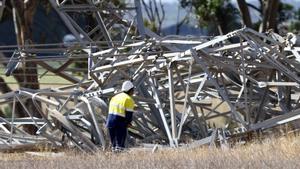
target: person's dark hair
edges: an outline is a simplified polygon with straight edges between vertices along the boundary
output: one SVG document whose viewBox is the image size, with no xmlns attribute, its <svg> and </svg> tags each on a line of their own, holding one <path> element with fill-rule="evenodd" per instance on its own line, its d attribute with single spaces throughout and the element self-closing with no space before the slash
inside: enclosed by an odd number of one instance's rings
<svg viewBox="0 0 300 169">
<path fill-rule="evenodd" d="M 131 88 L 129 91 L 125 92 L 126 94 L 131 95 L 133 94 L 134 90 L 134 88 Z"/>
</svg>

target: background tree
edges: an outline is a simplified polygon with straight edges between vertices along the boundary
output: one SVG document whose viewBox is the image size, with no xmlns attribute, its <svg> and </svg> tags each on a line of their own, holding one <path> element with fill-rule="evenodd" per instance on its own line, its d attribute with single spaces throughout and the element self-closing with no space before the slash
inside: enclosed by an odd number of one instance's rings
<svg viewBox="0 0 300 169">
<path fill-rule="evenodd" d="M 235 29 L 238 27 L 241 27 L 241 23 L 246 26 L 263 32 L 272 29 L 278 32 L 277 28 L 278 24 L 287 20 L 291 17 L 289 14 L 293 10 L 293 6 L 283 3 L 279 0 L 262 0 L 252 1 L 252 3 L 249 3 L 245 0 L 237 0 L 237 7 L 233 6 L 233 1 L 229 0 L 181 0 L 181 6 L 185 7 L 190 5 L 194 7 L 196 13 L 199 17 L 199 22 L 202 26 L 204 24 L 215 25 L 218 29 L 220 34 L 226 33 Z M 252 18 L 251 11 L 255 11 L 259 13 L 260 18 L 254 23 L 255 18 Z M 258 5 L 253 5 L 256 3 Z"/>
<path fill-rule="evenodd" d="M 42 43 L 51 43 L 53 39 L 55 43 L 61 42 L 62 38 L 59 35 L 67 34 L 62 27 L 60 22 L 53 22 L 53 18 L 47 18 L 47 15 L 51 13 L 48 1 L 42 1 L 30 0 L 24 1 L 6 0 L 5 6 L 1 20 L 1 42 L 0 40 L 1 45 L 17 45 L 19 51 L 22 51 L 22 56 L 25 61 L 15 70 L 11 74 L 17 82 L 18 87 L 22 88 L 39 89 L 40 85 L 38 79 L 38 68 L 35 62 L 30 61 L 32 55 L 23 50 L 27 44 Z M 40 115 L 33 104 L 32 99 L 28 99 L 23 101 L 24 104 L 29 111 L 36 117 L 40 117 Z M 6 78 L 0 77 L 0 92 L 5 93 L 13 91 L 10 87 L 6 82 Z M 17 103 L 15 111 L 17 117 L 21 117 L 28 116 L 27 112 L 22 108 L 21 104 Z M 12 53 L 0 53 L 1 60 L 8 60 L 12 55 Z M 31 134 L 35 134 L 36 128 L 27 126 L 25 130 Z M 10 115 L 5 112 L 0 111 L 0 116 Z M 43 25 L 47 22 L 54 23 L 48 27 Z M 7 62 L 0 62 L 5 67 L 7 66 Z M 58 33 L 54 29 L 61 29 Z M 38 20 L 43 21 L 43 23 L 38 23 Z M 41 27 L 38 32 L 37 26 Z M 57 34 L 59 36 L 54 36 Z"/>
<path fill-rule="evenodd" d="M 142 0 L 143 7 L 145 11 L 147 17 L 145 23 L 146 27 L 147 26 L 153 31 L 160 35 L 162 32 L 162 25 L 165 19 L 165 11 L 164 6 L 161 0 L 150 0 L 148 1 Z"/>
<path fill-rule="evenodd" d="M 70 32 L 52 7 L 48 0 L 39 1 L 35 0 L 18 1 L 16 0 L 6 0 L 4 6 L 0 6 L 0 10 L 3 12 L 0 18 L 0 37 L 1 35 L 0 44 L 3 45 L 18 45 L 20 50 L 24 49 L 24 45 L 39 43 L 61 43 L 65 35 L 70 34 Z M 37 66 L 35 62 L 30 62 L 31 54 L 24 51 L 22 53 L 26 62 L 24 62 L 15 70 L 11 73 L 20 88 L 39 89 L 38 72 Z M 31 99 L 23 101 L 28 110 L 36 117 L 40 117 L 40 115 L 33 104 Z M 0 76 L 0 92 L 5 93 L 13 91 L 6 82 L 7 79 Z M 27 114 L 18 102 L 16 105 L 16 116 L 21 117 L 28 116 Z M 8 60 L 12 55 L 12 53 L 0 53 L 0 60 Z M 123 0 L 113 0 L 112 2 L 119 7 L 125 4 Z M 91 20 L 84 19 L 84 23 L 92 26 L 96 24 Z M 32 134 L 35 134 L 36 128 L 27 128 L 27 131 Z M 3 107 L 0 111 L 0 116 L 4 117 L 8 111 L 2 111 Z M 8 62 L 0 62 L 5 68 Z M 15 30 L 13 31 L 7 31 L 5 30 Z"/>
<path fill-rule="evenodd" d="M 238 11 L 229 0 L 181 0 L 181 5 L 185 8 L 189 6 L 191 6 L 194 8 L 195 12 L 199 19 L 199 23 L 200 25 L 208 27 L 210 31 L 210 33 L 217 34 L 217 33 L 222 34 L 226 33 L 233 29 L 235 29 L 239 27 L 238 16 L 239 12 Z"/>
<path fill-rule="evenodd" d="M 255 10 L 260 13 L 260 16 L 261 18 L 259 22 L 259 31 L 262 32 L 263 32 L 269 29 L 278 29 L 276 28 L 278 21 L 278 16 L 277 14 L 279 9 L 279 5 L 281 4 L 280 0 L 258 0 L 257 2 L 259 5 L 259 7 L 256 7 L 255 5 L 248 3 L 247 4 L 245 0 L 237 0 L 238 4 L 241 14 L 244 25 L 248 26 L 253 28 L 251 20 L 251 17 L 249 8 L 251 8 L 254 10 Z"/>
<path fill-rule="evenodd" d="M 11 0 L 9 5 L 10 5 L 13 18 L 17 44 L 21 50 L 21 46 L 23 46 L 27 44 L 31 44 L 33 42 L 32 31 L 33 19 L 38 5 L 38 1 L 33 0 L 23 1 L 17 1 Z M 28 88 L 33 89 L 39 89 L 38 75 L 36 63 L 29 61 L 25 61 L 21 68 L 14 71 L 14 77 L 18 83 L 20 87 Z M 28 110 L 32 112 L 35 117 L 41 117 L 40 115 L 34 106 L 31 99 L 27 99 L 24 103 Z M 16 109 L 17 115 L 23 117 L 28 115 L 23 110 L 20 104 L 16 104 Z M 29 126 L 25 129 L 31 134 L 34 134 L 37 128 Z M 30 58 L 28 54 L 24 53 L 25 60 Z"/>
<path fill-rule="evenodd" d="M 300 8 L 293 13 L 293 18 L 290 23 L 288 27 L 288 30 L 295 33 L 300 34 Z"/>
</svg>

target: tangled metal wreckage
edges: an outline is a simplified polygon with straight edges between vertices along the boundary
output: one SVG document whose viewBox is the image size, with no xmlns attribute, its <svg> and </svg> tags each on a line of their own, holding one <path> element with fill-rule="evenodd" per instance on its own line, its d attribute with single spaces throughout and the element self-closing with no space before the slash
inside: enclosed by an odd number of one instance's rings
<svg viewBox="0 0 300 169">
<path fill-rule="evenodd" d="M 132 80 L 136 87 L 134 98 L 136 102 L 137 108 L 132 126 L 129 130 L 130 137 L 128 141 L 128 146 L 147 146 L 156 144 L 174 147 L 186 146 L 190 147 L 219 142 L 224 142 L 238 134 L 244 134 L 252 131 L 263 130 L 291 122 L 293 126 L 297 126 L 296 120 L 300 118 L 300 92 L 299 88 L 300 80 L 300 57 L 299 36 L 289 33 L 284 37 L 271 31 L 266 33 L 259 33 L 251 29 L 245 28 L 221 36 L 211 37 L 188 37 L 174 36 L 160 37 L 143 26 L 140 0 L 135 0 L 134 6 L 121 9 L 117 8 L 111 3 L 89 0 L 83 1 L 61 1 L 49 0 L 52 6 L 57 12 L 66 26 L 76 38 L 78 42 L 61 45 L 34 45 L 19 48 L 9 60 L 7 66 L 6 74 L 11 75 L 19 63 L 29 61 L 35 62 L 44 69 L 73 83 L 72 85 L 35 90 L 23 88 L 0 96 L 0 106 L 12 105 L 11 118 L 1 118 L 0 133 L 1 149 L 11 149 L 47 143 L 54 147 L 75 146 L 84 151 L 93 152 L 99 149 L 105 149 L 108 145 L 108 138 L 105 126 L 108 99 L 114 95 L 124 80 Z M 84 59 L 88 61 L 87 73 L 82 79 L 78 79 L 68 71 L 68 67 L 79 59 Z M 85 25 L 76 24 L 75 14 L 80 14 L 95 21 L 94 28 L 85 29 Z M 21 105 L 28 117 L 19 118 L 15 117 L 17 104 Z M 23 126 L 34 125 L 38 130 L 35 135 L 28 134 Z M 30 98 L 37 112 L 31 112 L 23 103 Z M 2 50 L 13 50 L 13 47 L 1 47 Z M 38 57 L 39 52 L 48 55 L 43 57 Z"/>
</svg>

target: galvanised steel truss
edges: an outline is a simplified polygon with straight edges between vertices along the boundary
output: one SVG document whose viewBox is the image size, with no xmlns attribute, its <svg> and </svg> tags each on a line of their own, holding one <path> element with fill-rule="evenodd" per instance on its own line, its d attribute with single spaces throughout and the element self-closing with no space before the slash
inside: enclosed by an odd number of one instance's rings
<svg viewBox="0 0 300 169">
<path fill-rule="evenodd" d="M 8 74 L 13 73 L 19 62 L 34 61 L 47 70 L 73 83 L 73 85 L 38 90 L 24 89 L 4 94 L 0 98 L 0 105 L 12 105 L 12 118 L 0 118 L 0 139 L 2 149 L 21 146 L 41 144 L 45 143 L 60 147 L 67 146 L 75 146 L 84 151 L 93 152 L 108 146 L 105 124 L 108 99 L 117 92 L 124 80 L 130 80 L 136 85 L 136 92 L 134 97 L 137 107 L 132 126 L 129 130 L 130 137 L 128 141 L 129 146 L 138 146 L 155 143 L 177 147 L 187 143 L 192 147 L 204 144 L 213 144 L 216 139 L 222 141 L 234 134 L 266 129 L 297 120 L 300 116 L 300 94 L 299 89 L 300 79 L 299 75 L 300 71 L 299 37 L 291 33 L 283 37 L 271 31 L 266 33 L 259 33 L 251 29 L 245 28 L 231 32 L 226 35 L 214 37 L 188 37 L 174 36 L 160 37 L 143 26 L 143 19 L 139 0 L 135 0 L 135 6 L 124 9 L 119 9 L 109 2 L 88 0 L 84 1 L 69 0 L 59 1 L 49 0 L 52 5 L 78 42 L 66 45 L 56 44 L 29 46 L 22 48 L 10 59 L 7 70 Z M 77 79 L 66 69 L 78 58 L 88 60 L 88 73 L 81 79 Z M 94 19 L 97 24 L 84 30 L 86 25 L 81 25 L 73 18 L 79 15 L 83 15 L 90 19 Z M 35 118 L 23 103 L 27 99 L 32 99 L 35 106 L 42 118 Z M 22 118 L 16 118 L 15 106 L 18 102 L 29 116 Z M 21 128 L 25 125 L 35 125 L 38 129 L 36 135 L 31 135 Z M 50 57 L 35 57 L 34 54 L 43 53 L 54 54 Z M 230 130 L 229 136 L 215 128 L 221 127 Z M 57 62 L 60 66 L 55 68 L 51 66 L 50 62 Z M 1 47 L 9 51 L 13 47 Z M 29 54 L 33 55 L 29 59 L 24 56 Z M 129 12 L 125 15 L 124 10 Z"/>
</svg>

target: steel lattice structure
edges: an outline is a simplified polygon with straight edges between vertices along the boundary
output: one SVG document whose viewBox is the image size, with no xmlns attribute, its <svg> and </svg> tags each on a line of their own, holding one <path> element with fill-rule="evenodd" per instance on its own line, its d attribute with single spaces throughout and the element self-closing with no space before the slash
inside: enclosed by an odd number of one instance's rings
<svg viewBox="0 0 300 169">
<path fill-rule="evenodd" d="M 133 126 L 129 130 L 131 138 L 129 142 L 130 147 L 153 143 L 177 147 L 187 142 L 192 146 L 212 143 L 217 139 L 225 139 L 224 135 L 216 128 L 215 119 L 224 119 L 227 128 L 232 134 L 265 129 L 296 120 L 300 118 L 300 96 L 299 89 L 300 79 L 299 75 L 300 71 L 299 38 L 291 33 L 284 37 L 273 32 L 259 33 L 247 27 L 218 37 L 199 37 L 191 38 L 176 36 L 160 37 L 143 26 L 143 19 L 139 0 L 135 0 L 135 6 L 123 10 L 131 11 L 130 15 L 125 15 L 111 3 L 102 1 L 71 1 L 67 0 L 61 1 L 49 0 L 52 6 L 78 41 L 62 47 L 58 44 L 52 44 L 50 49 L 43 45 L 24 48 L 11 58 L 8 65 L 8 70 L 12 71 L 19 63 L 27 60 L 21 55 L 34 54 L 41 52 L 53 53 L 53 57 L 43 58 L 34 56 L 29 58 L 45 69 L 73 83 L 73 85 L 38 90 L 22 89 L 0 96 L 0 105 L 12 104 L 12 118 L 0 118 L 1 126 L 0 136 L 3 148 L 26 145 L 45 143 L 60 147 L 74 145 L 83 151 L 93 152 L 100 148 L 105 149 L 107 145 L 107 136 L 104 125 L 107 113 L 107 105 L 109 98 L 115 94 L 124 80 L 132 80 L 136 87 L 136 93 L 134 97 L 138 109 L 134 116 Z M 79 58 L 88 61 L 87 73 L 83 79 L 77 79 L 67 70 L 68 66 Z M 77 13 L 94 20 L 97 24 L 87 30 L 74 19 Z M 34 104 L 42 118 L 33 117 L 22 102 L 27 99 L 32 99 Z M 14 108 L 16 103 L 21 104 L 29 118 L 15 118 Z M 23 125 L 35 125 L 38 129 L 37 135 L 30 135 L 21 129 Z M 59 61 L 60 66 L 55 68 L 47 63 L 51 61 Z M 119 36 L 111 36 L 117 32 Z M 62 56 L 54 56 L 60 52 Z M 127 16 L 134 16 L 130 20 Z"/>
</svg>

